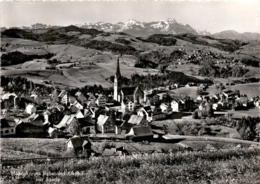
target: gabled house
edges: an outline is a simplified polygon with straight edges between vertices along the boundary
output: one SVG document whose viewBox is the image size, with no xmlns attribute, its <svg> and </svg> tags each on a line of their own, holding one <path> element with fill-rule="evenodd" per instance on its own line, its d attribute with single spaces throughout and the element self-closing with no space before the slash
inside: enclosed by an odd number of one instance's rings
<svg viewBox="0 0 260 184">
<path fill-rule="evenodd" d="M 62 97 L 60 97 L 60 102 L 65 105 L 67 105 L 69 102 L 69 96 L 66 92 L 66 94 L 62 95 Z"/>
<path fill-rule="evenodd" d="M 115 125 L 115 134 L 121 134 L 124 129 L 125 131 L 124 127 L 125 128 L 124 126 L 125 122 L 124 120 L 116 119 L 114 123 Z"/>
<path fill-rule="evenodd" d="M 173 112 L 179 112 L 180 108 L 179 110 L 179 103 L 181 103 L 177 100 L 172 100 L 171 104 L 171 108 Z"/>
<path fill-rule="evenodd" d="M 152 109 L 152 113 L 153 111 L 152 116 L 152 120 L 154 121 L 164 119 L 166 118 L 166 114 L 162 112 L 162 111 L 159 107 L 155 107 L 153 108 Z"/>
<path fill-rule="evenodd" d="M 92 103 L 93 104 L 95 104 L 96 100 L 96 97 L 91 93 L 89 93 L 88 96 L 88 101 Z"/>
<path fill-rule="evenodd" d="M 16 124 L 14 119 L 12 118 L 1 118 L 0 123 L 1 132 L 0 137 L 11 136 L 16 134 Z"/>
<path fill-rule="evenodd" d="M 85 136 L 85 137 L 74 136 L 72 137 L 66 141 L 67 145 L 67 150 L 75 150 L 73 151 L 77 154 L 83 154 L 84 151 L 91 152 L 91 145 L 92 145 L 88 137 Z"/>
<path fill-rule="evenodd" d="M 44 124 L 50 124 L 49 117 L 51 114 L 52 113 L 48 110 L 47 110 L 43 112 L 44 120 Z"/>
<path fill-rule="evenodd" d="M 157 105 L 159 104 L 160 96 L 156 94 L 150 94 L 146 95 L 146 97 L 147 102 L 149 99 L 150 103 L 150 104 L 158 106 Z"/>
<path fill-rule="evenodd" d="M 85 109 L 84 110 L 84 116 L 88 116 L 87 115 L 91 116 L 91 118 L 96 118 L 96 111 L 99 109 L 94 107 L 90 107 Z"/>
<path fill-rule="evenodd" d="M 96 104 L 100 107 L 105 107 L 106 103 L 106 101 L 107 101 L 105 96 L 103 95 L 99 95 L 97 99 L 96 100 Z"/>
<path fill-rule="evenodd" d="M 48 132 L 47 132 L 45 127 L 43 123 L 43 120 L 38 116 L 35 121 L 22 120 L 17 123 L 16 130 L 16 134 L 20 137 L 47 137 Z"/>
<path fill-rule="evenodd" d="M 17 104 L 17 95 L 14 93 L 6 93 L 2 96 L 1 101 L 1 109 L 7 109 L 11 107 L 15 107 Z"/>
<path fill-rule="evenodd" d="M 140 108 L 137 113 L 138 116 L 142 116 L 143 117 L 144 116 L 147 121 L 150 122 L 153 120 L 153 112 L 151 106 L 147 106 Z"/>
<path fill-rule="evenodd" d="M 161 108 L 154 106 L 147 106 L 140 108 L 138 112 L 137 113 L 138 116 L 144 116 L 147 121 L 150 122 L 155 121 L 160 119 L 164 119 L 166 118 L 166 114 L 162 112 Z"/>
<path fill-rule="evenodd" d="M 81 133 L 84 134 L 96 134 L 95 124 L 89 122 L 85 122 L 82 126 L 83 127 Z"/>
<path fill-rule="evenodd" d="M 72 104 L 70 104 L 69 109 L 70 109 L 72 113 L 75 113 L 79 111 L 77 110 L 82 110 L 83 108 L 83 106 L 77 101 L 76 101 Z"/>
<path fill-rule="evenodd" d="M 65 97 L 64 96 L 68 94 L 69 93 L 65 90 L 63 90 L 59 93 L 58 97 L 61 98 Z"/>
<path fill-rule="evenodd" d="M 77 100 L 82 104 L 86 103 L 87 102 L 87 98 L 81 93 L 83 92 L 78 91 L 75 95 Z"/>
<path fill-rule="evenodd" d="M 133 112 L 135 109 L 135 103 L 131 100 L 127 99 L 123 99 L 125 100 L 122 100 L 121 104 L 121 108 L 122 112 L 125 112 L 123 113 L 128 112 Z"/>
<path fill-rule="evenodd" d="M 165 101 L 165 100 L 167 96 L 167 94 L 165 93 L 159 93 L 157 94 L 159 97 L 160 102 L 161 101 Z"/>
<path fill-rule="evenodd" d="M 144 116 L 140 116 L 132 114 L 130 118 L 127 123 L 133 126 L 148 126 L 148 122 L 145 118 Z"/>
<path fill-rule="evenodd" d="M 100 115 L 99 116 L 97 120 L 97 130 L 101 132 L 102 133 L 115 133 L 115 125 L 114 123 L 109 116 L 103 115 L 102 114 Z"/>
<path fill-rule="evenodd" d="M 85 115 L 84 110 L 79 110 L 75 113 L 75 117 L 78 119 L 86 117 L 85 116 L 84 113 Z"/>
<path fill-rule="evenodd" d="M 234 97 L 236 94 L 236 93 L 230 90 L 225 90 L 227 91 L 223 91 L 222 93 L 225 97 L 227 99 Z"/>
<path fill-rule="evenodd" d="M 53 108 L 48 110 L 51 114 L 48 116 L 48 119 L 49 123 L 56 125 L 60 123 L 64 116 L 64 113 L 60 111 L 56 108 Z"/>
</svg>

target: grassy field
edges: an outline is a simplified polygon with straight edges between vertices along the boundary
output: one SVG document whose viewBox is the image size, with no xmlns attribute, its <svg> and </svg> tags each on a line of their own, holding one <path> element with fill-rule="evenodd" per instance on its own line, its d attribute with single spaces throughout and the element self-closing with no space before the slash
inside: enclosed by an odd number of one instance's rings
<svg viewBox="0 0 260 184">
<path fill-rule="evenodd" d="M 240 92 L 240 94 L 245 94 L 250 98 L 255 97 L 260 95 L 260 83 L 249 83 L 245 84 L 238 84 L 229 88 L 226 89 L 239 90 Z"/>
<path fill-rule="evenodd" d="M 260 154 L 259 150 L 239 149 L 241 150 L 231 150 L 208 152 L 182 152 L 164 154 L 160 153 L 149 155 L 137 155 L 121 157 L 95 158 L 88 160 L 68 160 L 58 161 L 54 160 L 49 163 L 40 164 L 32 163 L 20 166 L 15 168 L 11 167 L 7 168 L 2 171 L 2 181 L 5 183 L 22 183 L 26 181 L 28 183 L 89 183 L 141 183 L 145 184 L 156 183 L 192 183 L 217 183 L 221 184 L 226 183 L 257 184 L 260 180 L 259 169 L 260 171 Z"/>
<path fill-rule="evenodd" d="M 1 145 L 1 159 L 20 159 L 31 158 L 48 157 L 46 156 L 54 157 L 58 157 L 62 156 L 62 154 L 66 149 L 66 140 L 64 139 L 54 139 L 22 138 L 2 138 L 0 139 Z"/>
<path fill-rule="evenodd" d="M 104 147 L 107 143 L 112 144 L 117 147 L 123 146 L 131 153 L 149 153 L 165 151 L 170 151 L 168 150 L 177 151 L 182 148 L 186 145 L 194 150 L 201 150 L 206 148 L 208 144 L 212 145 L 214 148 L 217 144 L 216 149 L 232 149 L 237 147 L 238 144 L 243 145 L 244 148 L 248 148 L 252 144 L 257 144 L 257 142 L 245 141 L 238 139 L 230 139 L 232 136 L 226 136 L 226 138 L 207 136 L 191 136 L 187 135 L 179 136 L 180 132 L 178 123 L 169 123 L 168 125 L 171 131 L 168 136 L 173 138 L 172 143 L 155 142 L 151 142 L 148 144 L 144 144 L 141 142 L 117 141 L 105 140 L 96 141 L 92 141 L 92 143 L 96 148 L 102 152 Z M 0 138 L 1 146 L 1 159 L 19 159 L 30 158 L 53 157 L 55 158 L 60 157 L 64 157 L 68 156 L 66 152 L 67 148 L 66 139 L 58 138 L 60 139 L 52 139 L 30 138 Z M 223 126 L 221 131 L 219 131 L 219 135 L 224 133 L 228 131 Z M 221 129 L 219 126 L 215 129 Z M 230 135 L 232 131 L 229 131 Z"/>
<path fill-rule="evenodd" d="M 184 98 L 185 96 L 189 96 L 195 100 L 197 97 L 198 96 L 197 91 L 197 87 L 180 87 L 182 88 L 178 88 L 170 91 L 170 94 L 175 97 L 177 98 L 181 97 Z"/>
</svg>

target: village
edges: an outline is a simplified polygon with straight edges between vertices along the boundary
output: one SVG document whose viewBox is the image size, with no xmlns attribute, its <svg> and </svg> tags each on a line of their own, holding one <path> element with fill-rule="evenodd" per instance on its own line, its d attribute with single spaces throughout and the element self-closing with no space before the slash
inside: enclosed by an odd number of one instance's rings
<svg viewBox="0 0 260 184">
<path fill-rule="evenodd" d="M 30 96 L 19 95 L 13 92 L 3 91 L 1 99 L 1 137 L 25 137 L 48 138 L 67 138 L 68 149 L 72 149 L 76 152 L 85 150 L 89 153 L 99 153 L 91 144 L 91 140 L 104 140 L 135 141 L 143 143 L 148 143 L 153 141 L 164 142 L 171 140 L 170 136 L 168 136 L 168 126 L 159 127 L 152 124 L 154 121 L 181 118 L 188 115 L 195 119 L 202 119 L 214 117 L 214 112 L 227 109 L 242 110 L 248 109 L 251 107 L 260 107 L 260 97 L 248 99 L 247 95 L 240 94 L 239 91 L 223 90 L 220 94 L 208 95 L 205 91 L 209 84 L 200 84 L 188 83 L 185 87 L 197 86 L 199 95 L 194 99 L 188 96 L 176 98 L 171 97 L 168 93 L 170 91 L 169 87 L 162 87 L 154 89 L 149 89 L 142 91 L 138 86 L 132 87 L 123 86 L 121 83 L 120 62 L 118 57 L 116 73 L 114 79 L 113 94 L 107 95 L 103 94 L 93 93 L 84 94 L 78 90 L 74 95 L 65 90 L 59 90 L 56 88 L 48 95 L 40 98 L 39 87 L 34 89 L 31 86 Z M 118 148 L 112 148 L 108 152 L 113 155 L 119 150 L 122 152 L 122 147 Z M 172 88 L 179 88 L 177 83 Z"/>
</svg>

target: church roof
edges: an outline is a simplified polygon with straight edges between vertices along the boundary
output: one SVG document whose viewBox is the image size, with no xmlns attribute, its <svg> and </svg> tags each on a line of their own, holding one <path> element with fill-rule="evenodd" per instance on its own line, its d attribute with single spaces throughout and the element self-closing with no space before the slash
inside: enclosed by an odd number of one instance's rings
<svg viewBox="0 0 260 184">
<path fill-rule="evenodd" d="M 124 87 L 121 89 L 123 93 L 125 96 L 132 95 L 134 94 L 136 87 Z"/>
</svg>

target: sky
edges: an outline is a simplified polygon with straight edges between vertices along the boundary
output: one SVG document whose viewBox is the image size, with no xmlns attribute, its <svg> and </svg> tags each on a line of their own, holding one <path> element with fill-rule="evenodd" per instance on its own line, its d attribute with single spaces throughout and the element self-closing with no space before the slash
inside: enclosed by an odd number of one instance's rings
<svg viewBox="0 0 260 184">
<path fill-rule="evenodd" d="M 41 23 L 49 25 L 54 25 L 65 26 L 75 24 L 94 23 L 99 21 L 112 23 L 123 22 L 133 19 L 143 22 L 162 20 L 169 18 L 173 18 L 178 22 L 184 24 L 188 24 L 195 29 L 204 30 L 214 33 L 226 30 L 234 30 L 241 33 L 246 32 L 260 32 L 260 0 L 203 0 L 197 0 L 193 1 L 189 0 L 179 1 L 181 0 L 163 1 L 143 1 L 139 0 L 135 1 L 83 1 L 55 1 L 41 0 L 39 1 L 26 1 L 10 2 L 4 1 L 1 5 L 1 27 L 11 27 L 30 26 L 36 23 Z"/>
</svg>

